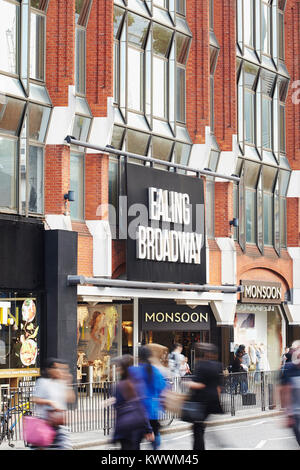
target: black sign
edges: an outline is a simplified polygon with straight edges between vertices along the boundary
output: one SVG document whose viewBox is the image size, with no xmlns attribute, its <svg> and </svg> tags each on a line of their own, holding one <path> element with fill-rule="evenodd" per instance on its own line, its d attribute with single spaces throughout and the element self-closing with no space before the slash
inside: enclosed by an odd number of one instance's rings
<svg viewBox="0 0 300 470">
<path fill-rule="evenodd" d="M 132 164 L 127 164 L 127 201 L 128 207 L 127 230 L 127 280 L 206 284 L 205 217 L 204 212 L 204 191 L 202 179 L 194 177 Z"/>
<path fill-rule="evenodd" d="M 154 303 L 142 303 L 140 306 L 140 314 L 141 328 L 143 331 L 150 330 L 155 331 L 159 330 L 186 331 L 191 331 L 210 330 L 210 325 L 212 312 L 210 306 L 196 306 L 195 309 L 185 305 Z"/>
</svg>

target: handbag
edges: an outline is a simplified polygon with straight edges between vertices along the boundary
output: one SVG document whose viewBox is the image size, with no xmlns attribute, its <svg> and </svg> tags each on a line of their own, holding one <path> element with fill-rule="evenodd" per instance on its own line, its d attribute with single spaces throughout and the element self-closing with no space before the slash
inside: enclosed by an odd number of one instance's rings
<svg viewBox="0 0 300 470">
<path fill-rule="evenodd" d="M 189 401 L 185 401 L 183 404 L 181 412 L 181 419 L 186 422 L 192 423 L 197 422 L 201 422 L 205 420 L 207 416 L 206 409 L 206 405 L 202 402 Z"/>
<path fill-rule="evenodd" d="M 117 415 L 116 420 L 116 429 L 119 433 L 127 435 L 134 431 L 138 429 L 147 429 L 148 419 L 144 409 L 139 398 L 135 398 L 127 401 L 116 407 L 116 411 Z"/>
<path fill-rule="evenodd" d="M 30 444 L 34 446 L 41 447 L 48 447 L 53 443 L 56 433 L 55 429 L 45 420 L 34 416 L 23 416 L 23 436 L 25 441 Z"/>
<path fill-rule="evenodd" d="M 180 416 L 182 411 L 182 408 L 183 404 L 187 397 L 187 395 L 182 393 L 177 392 L 170 390 L 166 390 L 163 394 L 161 401 L 163 406 L 166 411 L 176 414 Z"/>
</svg>

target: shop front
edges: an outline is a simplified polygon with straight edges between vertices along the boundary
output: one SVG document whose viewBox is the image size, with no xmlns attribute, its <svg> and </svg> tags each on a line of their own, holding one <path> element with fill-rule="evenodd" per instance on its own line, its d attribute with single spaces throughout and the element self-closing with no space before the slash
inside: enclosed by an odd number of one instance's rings
<svg viewBox="0 0 300 470">
<path fill-rule="evenodd" d="M 29 379 L 40 374 L 40 343 L 41 337 L 40 333 L 42 305 L 44 290 L 44 270 L 43 255 L 44 251 L 43 224 L 36 222 L 22 222 L 10 217 L 0 220 L 0 256 L 1 262 L 0 285 L 0 385 L 16 386 L 21 378 Z"/>
<path fill-rule="evenodd" d="M 280 366 L 282 353 L 286 345 L 286 338 L 287 322 L 283 307 L 284 293 L 282 283 L 278 282 L 248 281 L 240 281 L 244 288 L 237 305 L 234 322 L 234 337 L 235 349 L 239 344 L 244 344 L 251 359 L 257 356 L 260 358 L 260 366 L 262 370 L 278 370 Z"/>
</svg>

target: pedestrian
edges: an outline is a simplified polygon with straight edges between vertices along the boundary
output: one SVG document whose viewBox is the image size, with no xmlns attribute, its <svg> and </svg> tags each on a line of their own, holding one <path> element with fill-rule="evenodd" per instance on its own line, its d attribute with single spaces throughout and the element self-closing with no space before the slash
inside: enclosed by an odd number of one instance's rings
<svg viewBox="0 0 300 470">
<path fill-rule="evenodd" d="M 72 386 L 72 376 L 70 373 L 68 364 L 63 360 L 55 358 L 49 358 L 46 363 L 46 367 L 43 369 L 41 377 L 37 380 L 35 389 L 33 395 L 32 401 L 35 405 L 35 415 L 40 418 L 45 420 L 54 428 L 55 432 L 54 442 L 49 446 L 52 449 L 71 450 L 72 446 L 65 427 L 65 414 L 69 404 L 75 402 L 75 395 Z"/>
<path fill-rule="evenodd" d="M 171 378 L 170 371 L 168 367 L 168 348 L 165 346 L 155 343 L 151 343 L 146 346 L 151 350 L 151 355 L 150 360 L 152 365 L 159 369 L 163 376 L 168 380 Z"/>
<path fill-rule="evenodd" d="M 116 386 L 115 397 L 116 423 L 113 438 L 113 443 L 120 442 L 122 450 L 139 450 L 142 441 L 144 437 L 148 440 L 153 440 L 154 436 L 153 431 L 148 418 L 138 390 L 130 374 L 129 370 L 133 363 L 133 358 L 129 355 L 126 355 L 116 360 L 117 372 L 120 378 Z"/>
<path fill-rule="evenodd" d="M 245 354 L 245 345 L 240 345 L 237 350 L 232 363 L 231 372 L 234 374 L 232 382 L 232 388 L 231 393 L 238 394 L 238 386 L 240 386 L 240 391 L 243 395 L 243 393 L 247 393 L 248 389 L 247 372 L 247 359 L 243 361 L 243 358 Z M 250 363 L 250 358 L 249 361 Z"/>
<path fill-rule="evenodd" d="M 283 408 L 285 408 L 287 417 L 287 426 L 292 428 L 294 432 L 297 441 L 300 447 L 300 340 L 293 342 L 290 352 L 292 356 L 290 362 L 286 363 L 281 376 L 281 399 Z"/>
<path fill-rule="evenodd" d="M 183 377 L 190 375 L 191 375 L 191 371 L 188 363 L 188 359 L 187 357 L 182 355 L 182 360 L 180 368 L 180 376 Z"/>
<path fill-rule="evenodd" d="M 221 363 L 217 361 L 217 349 L 215 345 L 207 343 L 195 343 L 195 361 L 196 361 L 193 381 L 186 383 L 191 392 L 190 398 L 190 402 L 194 402 L 201 403 L 201 418 L 193 423 L 193 435 L 194 437 L 193 450 L 205 450 L 204 434 L 205 432 L 205 423 L 210 414 L 218 414 L 223 412 L 220 402 L 221 387 L 223 382 L 222 378 L 223 374 L 223 367 Z"/>
<path fill-rule="evenodd" d="M 171 375 L 172 378 L 176 380 L 176 379 L 180 377 L 180 368 L 182 361 L 181 353 L 183 348 L 181 344 L 177 343 L 175 343 L 172 347 L 171 351 L 168 358 L 169 362 L 169 367 Z"/>
<path fill-rule="evenodd" d="M 139 365 L 135 367 L 131 367 L 129 370 L 130 374 L 137 386 L 145 408 L 152 428 L 154 433 L 154 440 L 152 444 L 154 450 L 158 449 L 161 444 L 159 415 L 162 410 L 161 400 L 164 392 L 168 386 L 166 379 L 157 367 L 153 366 L 151 362 L 152 354 L 151 349 L 147 346 L 143 346 L 139 348 Z"/>
</svg>

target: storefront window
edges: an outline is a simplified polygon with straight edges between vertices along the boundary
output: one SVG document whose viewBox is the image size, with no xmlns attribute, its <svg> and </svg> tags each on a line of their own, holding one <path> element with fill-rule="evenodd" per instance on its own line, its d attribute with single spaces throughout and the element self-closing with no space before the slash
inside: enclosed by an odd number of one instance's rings
<svg viewBox="0 0 300 470">
<path fill-rule="evenodd" d="M 8 293 L 0 292 L 0 379 L 5 376 L 16 377 L 25 375 L 24 369 L 30 368 L 30 370 L 38 367 L 39 361 L 39 303 L 37 298 L 21 293 Z M 33 375 L 39 375 L 37 369 L 25 373 Z"/>
<path fill-rule="evenodd" d="M 280 366 L 283 344 L 285 323 L 281 311 L 280 306 L 275 305 L 249 304 L 238 304 L 235 317 L 234 326 L 234 341 L 236 346 L 242 344 L 246 346 L 246 350 L 251 358 L 257 352 L 260 362 L 260 370 L 278 370 Z"/>
<path fill-rule="evenodd" d="M 87 381 L 88 367 L 93 366 L 93 382 L 100 382 L 111 379 L 110 373 L 111 359 L 117 357 L 119 352 L 118 341 L 119 316 L 117 307 L 113 305 L 98 305 L 94 307 L 90 307 L 86 305 L 82 305 L 78 306 L 77 340 L 78 362 L 78 380 Z"/>
</svg>

